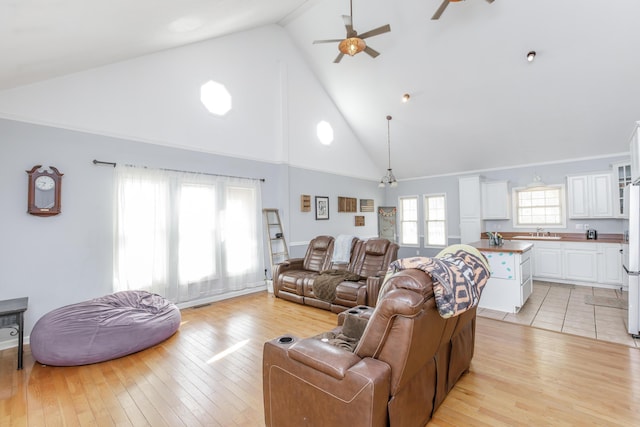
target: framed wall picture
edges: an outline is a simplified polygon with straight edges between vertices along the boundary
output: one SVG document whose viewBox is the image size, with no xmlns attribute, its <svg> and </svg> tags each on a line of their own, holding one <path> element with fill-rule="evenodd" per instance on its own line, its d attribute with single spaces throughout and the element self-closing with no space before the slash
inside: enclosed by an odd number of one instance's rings
<svg viewBox="0 0 640 427">
<path fill-rule="evenodd" d="M 360 212 L 374 212 L 374 200 L 372 199 L 360 199 Z"/>
<path fill-rule="evenodd" d="M 382 206 L 378 208 L 378 227 L 379 237 L 388 239 L 393 242 L 396 242 L 396 221 L 397 207 L 382 207 Z"/>
<path fill-rule="evenodd" d="M 329 220 L 329 198 L 324 196 L 315 196 L 315 208 L 316 220 Z"/>
<path fill-rule="evenodd" d="M 301 195 L 301 206 L 300 208 L 301 212 L 310 212 L 311 210 L 311 196 L 309 195 L 303 195 L 305 194 Z"/>
<path fill-rule="evenodd" d="M 345 197 L 339 196 L 338 199 L 338 212 L 356 212 L 357 210 L 357 199 L 355 198 Z"/>
</svg>

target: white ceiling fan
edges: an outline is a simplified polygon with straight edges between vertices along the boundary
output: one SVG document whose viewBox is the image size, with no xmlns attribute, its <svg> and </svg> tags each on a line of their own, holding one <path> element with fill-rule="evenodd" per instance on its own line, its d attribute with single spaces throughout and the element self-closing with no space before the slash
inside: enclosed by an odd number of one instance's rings
<svg viewBox="0 0 640 427">
<path fill-rule="evenodd" d="M 440 6 L 432 17 L 431 19 L 434 20 L 438 20 L 447 7 L 450 2 L 458 2 L 463 0 L 443 0 L 443 1 Z M 494 0 L 485 0 L 489 3 L 493 3 Z"/>
</svg>

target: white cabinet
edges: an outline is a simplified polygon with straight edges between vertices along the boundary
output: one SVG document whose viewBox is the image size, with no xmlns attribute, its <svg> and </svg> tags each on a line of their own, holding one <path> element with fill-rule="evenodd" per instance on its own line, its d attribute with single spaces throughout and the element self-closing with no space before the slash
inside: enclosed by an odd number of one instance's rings
<svg viewBox="0 0 640 427">
<path fill-rule="evenodd" d="M 460 241 L 464 244 L 476 241 L 480 238 L 481 229 L 481 209 L 480 178 L 479 176 L 459 177 L 459 198 L 460 220 Z"/>
<path fill-rule="evenodd" d="M 581 282 L 598 282 L 598 273 L 597 262 L 598 256 L 597 245 L 588 243 L 581 244 L 579 243 L 565 244 L 563 249 L 564 279 L 569 280 L 573 280 Z"/>
<path fill-rule="evenodd" d="M 568 214 L 569 218 L 612 218 L 613 216 L 611 173 L 610 172 L 596 174 L 567 177 L 568 199 Z"/>
<path fill-rule="evenodd" d="M 490 220 L 501 219 L 510 219 L 510 209 L 509 196 L 508 181 L 495 181 L 491 182 L 482 182 L 481 187 L 482 219 Z"/>
<path fill-rule="evenodd" d="M 531 241 L 533 245 L 533 276 L 537 279 L 556 281 L 562 283 L 587 284 L 595 287 L 599 284 L 621 286 L 623 281 L 622 270 L 622 256 L 621 252 L 622 245 L 618 243 Z"/>
<path fill-rule="evenodd" d="M 624 188 L 632 182 L 631 175 L 631 166 L 629 162 L 625 162 L 623 163 L 617 163 L 613 165 L 612 194 L 614 207 L 614 217 L 619 218 L 628 218 L 628 214 L 624 210 Z"/>
<path fill-rule="evenodd" d="M 631 139 L 630 143 L 631 163 L 631 176 L 632 182 L 637 182 L 640 178 L 640 121 L 638 121 L 634 129 Z"/>
<path fill-rule="evenodd" d="M 480 176 L 471 176 L 469 177 L 463 177 L 459 178 L 460 219 L 479 219 L 481 215 L 481 206 L 480 202 L 481 198 L 480 191 Z M 476 241 L 479 236 L 476 236 Z"/>
<path fill-rule="evenodd" d="M 598 244 L 598 282 L 602 283 L 620 285 L 623 279 L 622 274 L 622 244 Z"/>
<path fill-rule="evenodd" d="M 562 261 L 562 251 L 559 245 L 553 243 L 549 244 L 546 242 L 534 242 L 534 254 L 535 258 L 534 263 L 534 277 L 560 279 L 563 277 Z"/>
<path fill-rule="evenodd" d="M 482 292 L 479 307 L 514 313 L 518 312 L 532 293 L 531 250 L 522 253 L 506 251 L 502 252 L 496 251 L 481 251 L 490 263 L 491 275 Z"/>
</svg>

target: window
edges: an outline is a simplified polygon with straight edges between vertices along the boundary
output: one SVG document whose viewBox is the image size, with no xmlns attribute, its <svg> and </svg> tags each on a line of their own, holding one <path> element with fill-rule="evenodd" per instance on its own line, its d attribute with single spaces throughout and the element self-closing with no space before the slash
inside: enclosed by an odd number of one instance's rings
<svg viewBox="0 0 640 427">
<path fill-rule="evenodd" d="M 164 296 L 173 301 L 182 303 L 211 300 L 213 296 L 242 290 L 263 285 L 263 267 L 260 188 L 259 183 L 252 180 L 238 179 L 200 174 L 117 166 L 116 171 L 116 205 L 114 271 L 114 291 L 133 289 L 147 290 Z"/>
<path fill-rule="evenodd" d="M 201 86 L 201 101 L 210 113 L 220 116 L 224 116 L 232 107 L 232 97 L 224 85 L 211 80 Z"/>
<path fill-rule="evenodd" d="M 536 226 L 561 227 L 565 227 L 564 208 L 564 188 L 561 184 L 557 186 L 549 186 L 530 188 L 514 188 L 514 217 L 514 227 L 531 227 Z"/>
<path fill-rule="evenodd" d="M 331 124 L 325 121 L 320 121 L 317 125 L 317 136 L 320 142 L 325 145 L 329 145 L 333 142 L 334 138 L 334 133 Z"/>
<path fill-rule="evenodd" d="M 425 237 L 424 238 L 424 243 L 425 247 L 434 246 L 447 246 L 446 209 L 446 194 L 433 194 L 424 196 Z"/>
<path fill-rule="evenodd" d="M 402 197 L 399 199 L 400 235 L 400 244 L 409 246 L 414 245 L 418 245 L 418 196 L 411 196 L 409 197 Z"/>
</svg>

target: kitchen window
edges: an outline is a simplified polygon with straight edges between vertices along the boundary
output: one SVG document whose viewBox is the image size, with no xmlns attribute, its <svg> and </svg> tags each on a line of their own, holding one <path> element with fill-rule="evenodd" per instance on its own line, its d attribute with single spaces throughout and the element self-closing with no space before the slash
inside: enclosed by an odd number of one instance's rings
<svg viewBox="0 0 640 427">
<path fill-rule="evenodd" d="M 410 196 L 408 197 L 402 197 L 399 199 L 400 239 L 400 244 L 408 246 L 416 246 L 419 244 L 418 231 L 418 196 Z"/>
<path fill-rule="evenodd" d="M 551 185 L 531 188 L 513 188 L 514 198 L 514 227 L 535 227 L 539 226 L 552 227 L 565 227 L 564 185 Z"/>
<path fill-rule="evenodd" d="M 425 247 L 442 246 L 446 246 L 447 241 L 446 206 L 446 194 L 431 194 L 424 196 L 424 208 L 425 226 L 424 245 Z"/>
</svg>

